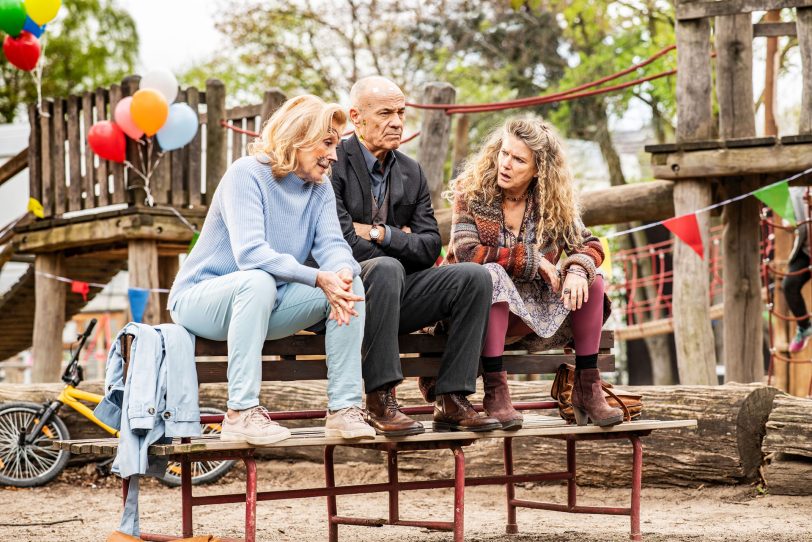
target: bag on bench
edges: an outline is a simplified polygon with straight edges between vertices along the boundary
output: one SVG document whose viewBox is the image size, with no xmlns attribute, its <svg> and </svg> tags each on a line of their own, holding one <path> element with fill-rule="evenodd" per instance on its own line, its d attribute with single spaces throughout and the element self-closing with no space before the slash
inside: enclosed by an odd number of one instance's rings
<svg viewBox="0 0 812 542">
<path fill-rule="evenodd" d="M 575 369 L 573 365 L 562 363 L 558 368 L 549 394 L 558 402 L 559 415 L 569 424 L 575 423 L 575 418 L 571 401 L 574 379 Z M 625 391 L 615 390 L 611 383 L 601 382 L 602 387 L 608 404 L 612 407 L 622 408 L 624 415 L 624 421 L 631 421 L 639 418 L 642 413 L 642 395 L 634 394 Z"/>
</svg>

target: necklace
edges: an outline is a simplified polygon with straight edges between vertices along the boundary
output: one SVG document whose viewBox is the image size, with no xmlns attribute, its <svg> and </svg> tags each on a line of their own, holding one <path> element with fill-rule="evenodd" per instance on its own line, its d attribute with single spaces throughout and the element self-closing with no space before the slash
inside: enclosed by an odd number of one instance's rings
<svg viewBox="0 0 812 542">
<path fill-rule="evenodd" d="M 528 196 L 528 191 L 525 191 L 522 195 L 518 196 L 511 196 L 506 193 L 503 193 L 503 197 L 507 200 L 516 202 L 521 201 L 527 198 Z"/>
</svg>

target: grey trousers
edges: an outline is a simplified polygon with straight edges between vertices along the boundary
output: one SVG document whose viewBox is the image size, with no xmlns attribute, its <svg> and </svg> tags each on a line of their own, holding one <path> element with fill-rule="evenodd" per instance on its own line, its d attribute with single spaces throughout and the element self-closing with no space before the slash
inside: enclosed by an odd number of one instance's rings
<svg viewBox="0 0 812 542">
<path fill-rule="evenodd" d="M 361 263 L 361 276 L 366 290 L 366 319 L 362 353 L 363 357 L 362 369 L 366 392 L 370 392 L 385 386 L 398 385 L 403 379 L 399 354 L 398 335 L 413 332 L 442 320 L 448 320 L 450 325 L 447 346 L 441 361 L 436 386 L 436 393 L 473 393 L 491 304 L 492 284 L 489 272 L 479 264 L 465 263 L 431 268 L 407 275 L 402 264 L 396 259 L 389 257 L 378 257 Z"/>
</svg>

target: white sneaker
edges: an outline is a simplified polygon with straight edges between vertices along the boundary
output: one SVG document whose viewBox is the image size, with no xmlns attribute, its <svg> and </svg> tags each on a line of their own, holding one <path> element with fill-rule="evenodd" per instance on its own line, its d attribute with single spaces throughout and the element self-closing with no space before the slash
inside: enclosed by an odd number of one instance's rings
<svg viewBox="0 0 812 542">
<path fill-rule="evenodd" d="M 333 412 L 328 412 L 325 424 L 325 437 L 339 437 L 347 439 L 360 438 L 374 438 L 376 434 L 374 428 L 367 423 L 360 408 L 356 406 L 352 406 Z"/>
<path fill-rule="evenodd" d="M 237 442 L 246 442 L 255 446 L 267 445 L 287 439 L 292 435 L 288 429 L 271 420 L 268 416 L 268 412 L 262 405 L 238 412 L 239 416 L 236 421 L 232 421 L 226 413 L 224 417 L 220 437 L 220 441 Z"/>
</svg>

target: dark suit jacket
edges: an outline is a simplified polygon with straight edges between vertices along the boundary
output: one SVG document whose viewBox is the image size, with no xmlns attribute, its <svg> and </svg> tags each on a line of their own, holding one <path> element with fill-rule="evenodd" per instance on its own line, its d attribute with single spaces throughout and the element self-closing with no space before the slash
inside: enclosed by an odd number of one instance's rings
<svg viewBox="0 0 812 542">
<path fill-rule="evenodd" d="M 414 272 L 431 267 L 439 256 L 441 248 L 441 240 L 437 223 L 434 215 L 426 179 L 420 165 L 414 160 L 396 150 L 396 160 L 391 169 L 389 181 L 389 204 L 387 224 L 391 230 L 391 243 L 385 248 L 378 244 L 364 239 L 356 235 L 353 222 L 371 224 L 372 217 L 371 181 L 357 135 L 353 135 L 339 144 L 337 151 L 337 161 L 332 167 L 332 183 L 335 191 L 338 216 L 346 240 L 352 249 L 356 260 L 362 261 L 381 256 L 394 257 L 402 263 L 407 272 Z M 407 225 L 413 231 L 409 235 L 399 229 Z"/>
</svg>

